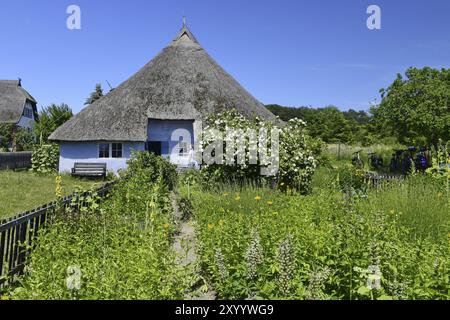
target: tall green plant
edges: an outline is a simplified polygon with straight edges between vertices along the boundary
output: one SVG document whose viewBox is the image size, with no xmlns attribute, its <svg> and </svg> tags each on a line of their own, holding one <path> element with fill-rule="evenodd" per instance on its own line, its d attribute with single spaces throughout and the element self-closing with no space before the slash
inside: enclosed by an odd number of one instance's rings
<svg viewBox="0 0 450 320">
<path fill-rule="evenodd" d="M 58 171 L 59 157 L 59 149 L 58 145 L 54 144 L 42 144 L 37 146 L 33 152 L 32 159 L 32 166 L 31 170 L 36 173 L 45 174 L 54 173 Z"/>
</svg>

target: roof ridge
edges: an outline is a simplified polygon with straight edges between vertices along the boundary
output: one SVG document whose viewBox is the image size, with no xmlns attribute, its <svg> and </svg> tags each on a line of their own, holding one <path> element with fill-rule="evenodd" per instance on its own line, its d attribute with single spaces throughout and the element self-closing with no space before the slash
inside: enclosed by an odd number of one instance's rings
<svg viewBox="0 0 450 320">
<path fill-rule="evenodd" d="M 1 85 L 2 84 L 6 84 L 20 86 L 20 81 L 18 80 L 0 80 Z"/>
<path fill-rule="evenodd" d="M 186 24 L 183 24 L 183 25 L 182 29 L 181 29 L 173 40 L 173 42 L 175 42 L 179 40 L 185 35 L 187 35 L 191 41 L 192 41 L 197 44 L 199 44 L 199 43 L 196 38 L 193 34 L 189 29 Z"/>
</svg>

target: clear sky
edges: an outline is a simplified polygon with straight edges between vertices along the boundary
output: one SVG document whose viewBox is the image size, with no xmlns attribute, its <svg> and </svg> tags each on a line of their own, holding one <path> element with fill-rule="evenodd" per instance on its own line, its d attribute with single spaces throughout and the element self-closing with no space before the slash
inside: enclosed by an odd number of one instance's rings
<svg viewBox="0 0 450 320">
<path fill-rule="evenodd" d="M 136 72 L 172 40 L 181 27 L 183 14 L 187 16 L 187 24 L 202 45 L 222 67 L 235 77 L 244 87 L 263 103 L 275 103 L 291 106 L 322 106 L 333 104 L 342 109 L 353 108 L 367 110 L 370 102 L 379 99 L 379 89 L 388 86 L 399 72 L 403 72 L 410 66 L 450 67 L 450 0 L 242 0 L 126 0 L 0 0 L 0 79 L 23 79 L 23 86 L 38 100 L 39 106 L 64 102 L 78 112 L 96 83 L 102 83 L 104 90 L 108 88 L 106 80 L 116 87 Z M 366 26 L 367 8 L 371 3 L 381 7 L 382 30 L 369 30 Z M 68 30 L 66 9 L 71 3 L 81 7 L 81 30 Z"/>
</svg>

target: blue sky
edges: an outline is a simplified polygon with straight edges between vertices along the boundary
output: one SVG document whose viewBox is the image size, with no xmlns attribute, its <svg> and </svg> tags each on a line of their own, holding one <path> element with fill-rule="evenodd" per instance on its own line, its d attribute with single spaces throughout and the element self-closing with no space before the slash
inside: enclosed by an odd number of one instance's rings
<svg viewBox="0 0 450 320">
<path fill-rule="evenodd" d="M 99 81 L 107 89 L 106 79 L 115 87 L 131 76 L 167 45 L 180 29 L 183 15 L 187 16 L 188 26 L 206 50 L 230 73 L 260 101 L 291 106 L 322 106 L 333 104 L 343 109 L 353 108 L 367 110 L 370 102 L 379 99 L 379 89 L 388 86 L 399 72 L 403 72 L 410 66 L 450 67 L 450 1 L 446 0 L 301 0 L 187 0 L 183 1 L 115 0 L 20 0 L 12 1 L 0 0 L 0 35 L 2 46 L 0 53 L 0 79 L 22 78 L 24 87 L 38 100 L 40 106 L 64 102 L 69 104 L 76 113 L 82 108 L 86 98 Z M 367 8 L 371 4 L 380 5 L 382 12 L 382 30 L 367 30 Z M 82 15 L 82 30 L 68 30 L 66 8 L 72 4 L 80 5 Z"/>
</svg>

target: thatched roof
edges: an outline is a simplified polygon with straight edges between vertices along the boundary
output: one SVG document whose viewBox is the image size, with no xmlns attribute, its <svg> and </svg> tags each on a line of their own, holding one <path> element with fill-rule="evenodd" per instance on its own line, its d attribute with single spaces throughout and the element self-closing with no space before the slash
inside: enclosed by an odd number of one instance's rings
<svg viewBox="0 0 450 320">
<path fill-rule="evenodd" d="M 36 105 L 36 100 L 25 90 L 21 86 L 20 80 L 0 80 L 0 123 L 5 123 L 16 124 L 20 121 L 26 102 L 30 102 L 33 106 L 33 110 L 36 116 L 37 112 Z"/>
<path fill-rule="evenodd" d="M 83 110 L 73 118 L 55 131 L 49 139 L 56 141 L 146 141 L 148 119 L 181 120 L 198 120 L 205 119 L 208 114 L 216 113 L 226 108 L 235 108 L 245 116 L 252 117 L 256 115 L 268 119 L 275 119 L 274 115 L 252 96 L 235 80 L 214 61 L 200 45 L 185 25 L 172 42 L 151 61 L 133 76 L 111 92 Z"/>
</svg>

